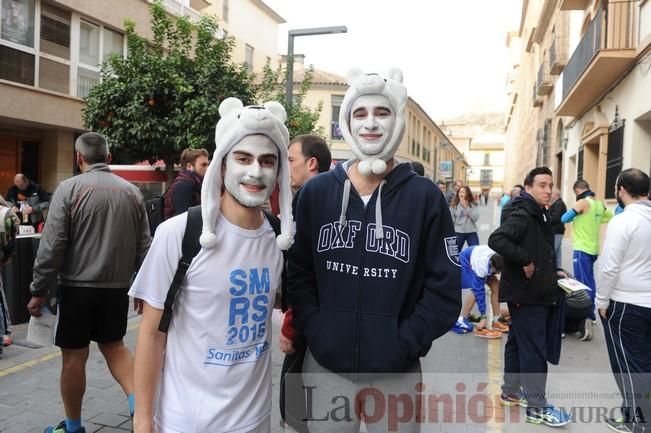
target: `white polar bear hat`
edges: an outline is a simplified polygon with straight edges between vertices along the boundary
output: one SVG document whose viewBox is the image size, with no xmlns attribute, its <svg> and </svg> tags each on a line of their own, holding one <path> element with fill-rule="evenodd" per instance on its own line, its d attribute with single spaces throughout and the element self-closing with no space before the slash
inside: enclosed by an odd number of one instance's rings
<svg viewBox="0 0 651 433">
<path fill-rule="evenodd" d="M 222 162 L 231 149 L 245 137 L 250 135 L 259 134 L 267 137 L 277 146 L 279 153 L 279 169 L 277 181 L 280 187 L 281 233 L 276 239 L 278 247 L 283 250 L 289 249 L 293 242 L 293 221 L 291 209 L 292 196 L 288 163 L 288 153 L 289 133 L 284 123 L 286 119 L 286 112 L 283 106 L 275 101 L 268 102 L 261 106 L 250 106 L 244 107 L 242 102 L 237 98 L 229 97 L 220 104 L 219 111 L 221 117 L 216 126 L 215 133 L 216 151 L 204 177 L 201 194 L 201 206 L 203 225 L 200 241 L 201 246 L 205 248 L 213 248 L 217 243 L 217 237 L 215 231 L 218 216 L 220 212 L 220 200 L 222 189 Z"/>
<path fill-rule="evenodd" d="M 386 162 L 392 159 L 401 143 L 405 128 L 404 112 L 408 97 L 406 89 L 402 83 L 403 79 L 402 73 L 398 68 L 390 69 L 386 76 L 382 76 L 375 73 L 364 74 L 361 70 L 353 70 L 348 74 L 347 79 L 349 87 L 342 102 L 339 119 L 341 133 L 355 156 L 360 162 L 358 168 L 362 175 L 379 174 L 386 172 Z M 350 133 L 350 125 L 351 109 L 354 101 L 362 95 L 381 95 L 387 98 L 396 117 L 395 126 L 391 136 L 380 153 L 373 155 L 364 154 Z"/>
</svg>

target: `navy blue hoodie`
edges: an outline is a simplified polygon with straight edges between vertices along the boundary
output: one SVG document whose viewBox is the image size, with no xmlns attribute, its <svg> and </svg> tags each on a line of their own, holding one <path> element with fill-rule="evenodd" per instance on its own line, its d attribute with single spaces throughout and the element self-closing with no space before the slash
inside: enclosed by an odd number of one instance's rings
<svg viewBox="0 0 651 433">
<path fill-rule="evenodd" d="M 432 341 L 448 331 L 456 321 L 461 308 L 460 271 L 456 249 L 456 238 L 447 202 L 438 188 L 428 179 L 416 175 L 409 164 L 398 164 L 387 176 L 373 194 L 366 208 L 362 200 L 350 183 L 343 165 L 339 164 L 334 170 L 317 176 L 305 184 L 299 197 L 295 216 L 297 231 L 294 245 L 290 251 L 288 267 L 288 297 L 294 312 L 294 323 L 297 331 L 305 335 L 311 352 L 319 364 L 336 373 L 382 373 L 406 371 L 430 350 Z M 378 239 L 377 233 L 380 219 L 384 239 Z"/>
</svg>

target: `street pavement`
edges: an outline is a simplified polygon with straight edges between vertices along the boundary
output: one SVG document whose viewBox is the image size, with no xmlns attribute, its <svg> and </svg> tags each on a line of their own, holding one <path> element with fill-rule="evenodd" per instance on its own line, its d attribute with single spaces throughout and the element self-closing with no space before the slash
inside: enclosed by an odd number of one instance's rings
<svg viewBox="0 0 651 433">
<path fill-rule="evenodd" d="M 509 432 L 526 433 L 544 430 L 550 427 L 527 424 L 524 420 L 524 408 L 502 408 L 497 402 L 502 376 L 504 335 L 501 340 L 480 339 L 471 334 L 459 335 L 450 332 L 434 342 L 431 351 L 422 361 L 425 409 L 422 432 Z M 56 348 L 30 348 L 25 341 L 26 325 L 13 326 L 14 345 L 5 348 L 4 355 L 0 362 L 0 433 L 42 432 L 46 425 L 56 423 L 64 417 L 58 387 L 61 360 L 60 353 Z M 547 389 L 550 402 L 571 411 L 575 422 L 560 429 L 567 432 L 607 432 L 603 417 L 618 413 L 611 411 L 621 403 L 608 361 L 602 327 L 600 323 L 595 325 L 593 342 L 581 342 L 576 336 L 568 335 L 564 340 L 560 365 L 550 366 Z M 87 387 L 83 407 L 83 423 L 88 432 L 117 433 L 131 430 L 126 399 L 118 385 L 113 380 L 97 348 L 93 344 L 87 368 Z M 273 408 L 272 413 L 272 433 L 286 432 L 279 426 L 278 399 L 279 376 L 283 358 L 274 340 L 272 354 Z M 484 244 L 493 228 L 497 211 L 492 202 L 489 206 L 481 207 L 480 240 Z M 132 313 L 125 342 L 133 351 L 140 318 Z M 563 246 L 565 267 L 571 270 L 571 244 L 566 239 Z M 274 339 L 279 333 L 280 314 L 274 316 Z"/>
</svg>

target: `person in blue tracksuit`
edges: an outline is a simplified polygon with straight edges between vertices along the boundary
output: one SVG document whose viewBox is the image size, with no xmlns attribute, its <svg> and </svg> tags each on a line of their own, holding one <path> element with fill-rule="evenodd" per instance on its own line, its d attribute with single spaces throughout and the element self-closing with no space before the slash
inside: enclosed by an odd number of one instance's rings
<svg viewBox="0 0 651 433">
<path fill-rule="evenodd" d="M 498 321 L 499 315 L 499 280 L 496 275 L 501 273 L 503 262 L 502 257 L 485 245 L 468 247 L 460 253 L 460 262 L 462 270 L 461 289 L 471 289 L 471 293 L 466 298 L 461 314 L 452 330 L 457 333 L 462 334 L 473 331 L 473 327 L 469 322 L 467 317 L 476 301 L 480 316 L 480 321 L 474 328 L 475 335 L 484 338 L 500 338 L 502 333 L 509 332 L 509 327 Z M 487 308 L 485 285 L 489 285 L 491 289 L 491 297 L 490 301 L 494 314 L 494 320 L 490 329 L 486 328 Z"/>
<path fill-rule="evenodd" d="M 460 272 L 455 233 L 447 203 L 442 193 L 429 179 L 416 175 L 408 163 L 399 163 L 393 158 L 404 132 L 404 113 L 407 97 L 400 73 L 394 71 L 389 78 L 367 73 L 353 78 L 341 106 L 340 124 L 343 136 L 355 155 L 355 159 L 339 164 L 332 171 L 318 175 L 304 185 L 297 204 L 295 242 L 289 254 L 288 271 L 288 292 L 296 329 L 306 337 L 308 348 L 303 366 L 304 383 L 309 391 L 309 430 L 323 432 L 358 432 L 363 418 L 369 433 L 394 430 L 387 419 L 371 419 L 349 406 L 351 417 L 327 416 L 332 410 L 332 399 L 342 396 L 352 403 L 366 387 L 372 386 L 384 393 L 415 396 L 421 374 L 419 358 L 427 354 L 434 340 L 444 334 L 453 326 L 461 308 Z M 402 432 L 418 432 L 419 424 L 413 416 L 395 426 Z"/>
</svg>

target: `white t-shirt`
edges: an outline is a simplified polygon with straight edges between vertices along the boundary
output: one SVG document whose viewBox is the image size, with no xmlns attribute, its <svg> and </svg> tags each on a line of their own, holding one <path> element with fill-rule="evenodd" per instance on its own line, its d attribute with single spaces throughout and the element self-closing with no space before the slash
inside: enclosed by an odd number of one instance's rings
<svg viewBox="0 0 651 433">
<path fill-rule="evenodd" d="M 276 244 L 274 232 L 267 219 L 258 230 L 246 230 L 233 225 L 220 215 L 217 225 L 218 245 L 211 249 L 202 249 L 194 259 L 186 274 L 186 279 L 176 299 L 165 350 L 164 361 L 154 419 L 162 428 L 187 433 L 238 433 L 252 430 L 270 414 L 272 402 L 270 364 L 271 321 L 276 289 L 280 287 L 283 257 Z M 181 256 L 182 240 L 187 218 L 185 213 L 166 221 L 158 227 L 155 238 L 129 293 L 133 297 L 142 299 L 154 308 L 163 309 L 166 296 Z"/>
</svg>

